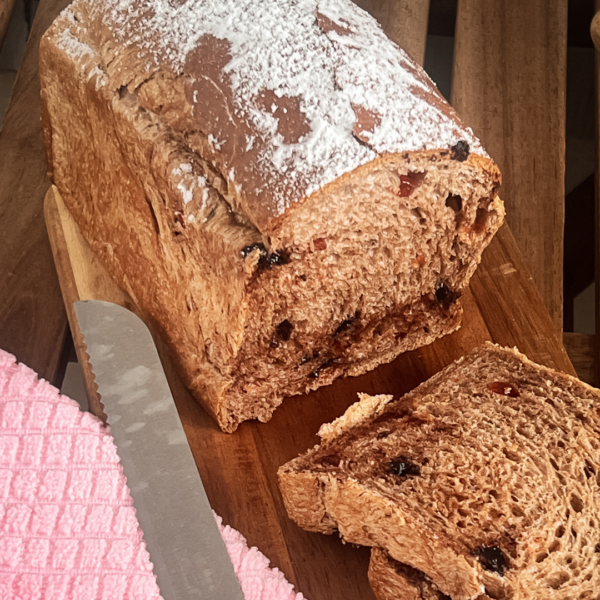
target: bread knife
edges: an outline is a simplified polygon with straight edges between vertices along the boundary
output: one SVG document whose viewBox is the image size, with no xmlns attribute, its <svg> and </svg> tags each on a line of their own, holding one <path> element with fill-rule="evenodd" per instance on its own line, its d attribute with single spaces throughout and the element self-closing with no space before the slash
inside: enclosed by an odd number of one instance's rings
<svg viewBox="0 0 600 600">
<path fill-rule="evenodd" d="M 113 436 L 162 596 L 166 600 L 243 600 L 243 595 L 203 486 L 150 332 L 139 318 L 127 309 L 109 302 L 90 300 L 74 302 L 78 324 L 83 335 L 92 369 L 110 429 Z"/>
</svg>

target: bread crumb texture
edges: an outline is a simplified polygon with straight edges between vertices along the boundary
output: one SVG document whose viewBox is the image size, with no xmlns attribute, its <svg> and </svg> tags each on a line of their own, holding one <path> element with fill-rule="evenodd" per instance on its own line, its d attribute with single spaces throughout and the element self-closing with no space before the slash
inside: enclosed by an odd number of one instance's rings
<svg viewBox="0 0 600 600">
<path fill-rule="evenodd" d="M 574 378 L 534 364 L 518 352 L 488 344 L 455 363 L 402 398 L 388 403 L 382 412 L 333 437 L 329 437 L 311 451 L 280 468 L 281 489 L 290 516 L 309 529 L 331 532 L 336 524 L 342 536 L 352 542 L 385 549 L 390 558 L 420 570 L 441 592 L 455 599 L 600 599 L 600 415 L 598 411 L 600 392 Z M 295 513 L 296 493 L 311 480 L 318 483 L 320 511 Z M 385 570 L 387 580 L 397 581 L 392 563 L 377 555 L 377 571 Z"/>
</svg>

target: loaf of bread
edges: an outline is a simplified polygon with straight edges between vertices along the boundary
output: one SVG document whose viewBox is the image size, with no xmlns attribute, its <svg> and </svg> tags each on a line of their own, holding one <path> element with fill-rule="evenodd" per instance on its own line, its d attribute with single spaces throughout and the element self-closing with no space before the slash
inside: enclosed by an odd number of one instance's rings
<svg viewBox="0 0 600 600">
<path fill-rule="evenodd" d="M 455 600 L 493 599 L 522 600 L 599 598 L 600 589 L 600 392 L 572 377 L 535 364 L 516 351 L 489 344 L 460 359 L 401 399 L 365 396 L 341 418 L 321 428 L 322 444 L 279 469 L 280 486 L 288 513 L 302 528 L 331 534 L 336 528 L 348 542 L 382 548 L 395 560 L 421 571 L 440 591 Z M 399 579 L 378 557 L 376 567 L 388 584 Z"/>
<path fill-rule="evenodd" d="M 459 296 L 476 268 L 482 252 L 503 220 L 503 206 L 496 193 L 501 179 L 497 168 L 419 66 L 386 37 L 375 21 L 348 0 L 102 0 L 76 0 L 56 20 L 42 40 L 40 50 L 43 120 L 50 175 L 88 242 L 109 271 L 159 329 L 174 354 L 186 382 L 226 432 L 246 419 L 267 420 L 283 397 L 312 390 L 340 376 L 360 374 L 460 327 Z"/>
</svg>

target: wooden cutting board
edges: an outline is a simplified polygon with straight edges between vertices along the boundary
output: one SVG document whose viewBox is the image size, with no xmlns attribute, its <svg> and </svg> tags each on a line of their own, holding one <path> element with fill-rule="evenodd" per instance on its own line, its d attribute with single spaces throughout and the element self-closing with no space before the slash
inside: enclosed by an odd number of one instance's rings
<svg viewBox="0 0 600 600">
<path fill-rule="evenodd" d="M 316 433 L 320 425 L 337 417 L 356 400 L 356 392 L 403 394 L 476 346 L 488 340 L 518 348 L 539 363 L 575 374 L 566 352 L 555 336 L 551 320 L 523 263 L 507 225 L 500 230 L 485 253 L 469 289 L 463 296 L 464 318 L 461 330 L 429 346 L 403 355 L 393 362 L 361 377 L 339 380 L 308 395 L 290 398 L 279 407 L 269 423 L 246 422 L 233 434 L 223 434 L 192 397 L 173 368 L 166 349 L 156 334 L 152 332 L 194 456 L 212 506 L 225 522 L 240 531 L 251 545 L 257 546 L 309 600 L 374 600 L 366 577 L 370 550 L 343 544 L 338 537 L 304 532 L 288 519 L 277 487 L 276 472 L 279 466 L 318 443 Z M 116 302 L 140 314 L 131 298 L 119 289 L 90 250 L 56 190 L 52 188 L 45 197 L 45 219 L 78 357 L 83 369 L 92 412 L 102 417 L 102 408 L 96 391 L 81 334 L 77 327 L 73 306 L 76 300 L 96 299 Z"/>
</svg>

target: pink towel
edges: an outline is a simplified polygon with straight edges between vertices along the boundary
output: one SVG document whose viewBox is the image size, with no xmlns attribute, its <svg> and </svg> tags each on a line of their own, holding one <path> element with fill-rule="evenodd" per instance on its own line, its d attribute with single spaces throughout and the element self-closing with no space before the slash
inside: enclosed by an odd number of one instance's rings
<svg viewBox="0 0 600 600">
<path fill-rule="evenodd" d="M 13 356 L 0 349 L 0 599 L 8 600 L 160 600 L 160 594 L 112 437 L 96 417 L 80 410 L 76 402 L 62 395 L 46 381 L 38 379 L 32 370 L 17 362 Z M 255 548 L 249 549 L 241 533 L 222 525 L 220 517 L 216 517 L 246 599 L 251 600 L 303 600 L 302 594 L 296 594 L 281 572 L 270 568 L 268 559 Z"/>
</svg>

